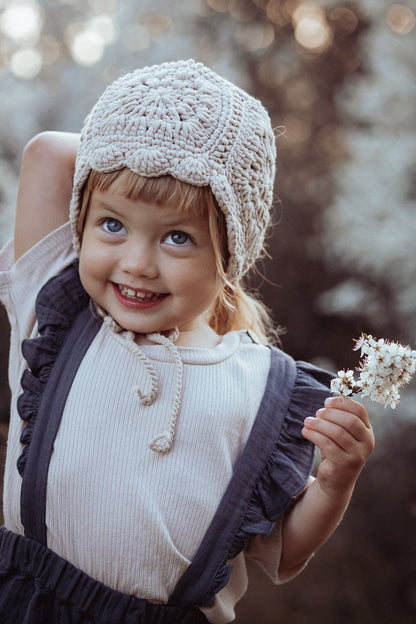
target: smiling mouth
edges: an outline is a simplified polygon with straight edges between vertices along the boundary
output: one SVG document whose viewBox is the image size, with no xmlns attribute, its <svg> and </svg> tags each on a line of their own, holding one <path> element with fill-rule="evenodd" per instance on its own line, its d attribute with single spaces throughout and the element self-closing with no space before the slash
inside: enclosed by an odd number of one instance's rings
<svg viewBox="0 0 416 624">
<path fill-rule="evenodd" d="M 117 287 L 122 296 L 135 301 L 146 303 L 154 302 L 162 299 L 166 297 L 168 293 L 155 293 L 147 291 L 137 290 L 126 287 L 118 284 Z"/>
</svg>

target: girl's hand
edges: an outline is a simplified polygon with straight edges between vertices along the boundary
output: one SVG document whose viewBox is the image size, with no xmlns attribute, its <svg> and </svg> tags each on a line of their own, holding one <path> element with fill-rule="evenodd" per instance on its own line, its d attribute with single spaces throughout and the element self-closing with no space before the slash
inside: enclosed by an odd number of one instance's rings
<svg viewBox="0 0 416 624">
<path fill-rule="evenodd" d="M 317 477 L 321 490 L 329 496 L 341 496 L 352 489 L 366 461 L 374 448 L 374 434 L 365 408 L 359 403 L 349 398 L 343 397 L 331 397 L 325 400 L 325 407 L 316 412 L 316 418 L 307 418 L 304 423 L 303 435 L 321 450 L 321 462 L 318 470 Z"/>
</svg>

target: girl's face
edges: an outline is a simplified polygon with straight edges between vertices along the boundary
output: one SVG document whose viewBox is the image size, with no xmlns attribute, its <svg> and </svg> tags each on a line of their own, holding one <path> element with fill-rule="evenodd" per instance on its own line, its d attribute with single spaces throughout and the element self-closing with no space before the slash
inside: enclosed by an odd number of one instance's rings
<svg viewBox="0 0 416 624">
<path fill-rule="evenodd" d="M 177 344 L 190 346 L 211 347 L 218 342 L 218 337 L 208 324 L 208 311 L 219 293 L 215 255 L 210 235 L 207 215 L 185 216 L 173 206 L 163 206 L 127 199 L 119 192 L 115 181 L 107 191 L 93 190 L 84 226 L 80 256 L 80 275 L 83 286 L 93 300 L 99 305 L 124 329 L 139 334 L 170 331 L 177 326 L 180 332 Z"/>
</svg>

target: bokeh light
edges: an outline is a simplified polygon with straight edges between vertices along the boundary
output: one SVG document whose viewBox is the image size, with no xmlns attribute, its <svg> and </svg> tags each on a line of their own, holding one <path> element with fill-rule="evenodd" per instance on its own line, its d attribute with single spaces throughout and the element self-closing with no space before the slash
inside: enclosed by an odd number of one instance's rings
<svg viewBox="0 0 416 624">
<path fill-rule="evenodd" d="M 96 16 L 91 19 L 88 25 L 89 29 L 95 31 L 103 41 L 104 45 L 109 45 L 114 42 L 117 38 L 118 32 L 115 23 L 113 19 L 110 15 L 106 14 L 101 14 Z"/>
<path fill-rule="evenodd" d="M 38 3 L 30 0 L 15 0 L 8 5 L 4 10 L 0 17 L 0 31 L 17 43 L 23 45 L 33 45 L 37 42 L 41 32 L 43 24 L 43 15 Z"/>
<path fill-rule="evenodd" d="M 354 32 L 357 27 L 359 22 L 358 17 L 351 9 L 343 7 L 338 7 L 331 10 L 329 14 L 329 18 L 331 25 L 336 28 L 339 32 L 345 36 L 350 34 Z"/>
<path fill-rule="evenodd" d="M 71 55 L 78 64 L 87 66 L 97 63 L 102 57 L 104 53 L 104 41 L 96 31 L 87 29 L 76 34 L 71 40 L 70 47 Z"/>
<path fill-rule="evenodd" d="M 118 36 L 118 32 L 115 24 L 111 16 L 106 14 L 101 14 L 96 16 L 84 23 L 73 23 L 68 26 L 65 33 L 65 38 L 73 58 L 78 64 L 86 66 L 93 65 L 100 61 L 104 54 L 106 46 L 114 42 Z"/>
<path fill-rule="evenodd" d="M 389 27 L 395 32 L 401 35 L 405 35 L 411 32 L 416 27 L 416 15 L 409 7 L 399 4 L 394 4 L 388 9 L 386 17 Z"/>
<path fill-rule="evenodd" d="M 275 33 L 273 26 L 269 24 L 259 24 L 243 23 L 236 27 L 235 37 L 239 44 L 246 50 L 252 52 L 257 50 L 266 48 L 271 45 L 274 39 Z"/>
<path fill-rule="evenodd" d="M 313 2 L 306 1 L 299 4 L 293 12 L 292 17 L 292 21 L 295 28 L 295 39 L 301 46 L 309 51 L 320 53 L 329 47 L 332 42 L 333 36 L 332 30 L 329 26 L 323 9 Z"/>
<path fill-rule="evenodd" d="M 35 77 L 40 71 L 42 67 L 42 56 L 38 49 L 30 48 L 23 48 L 16 51 L 12 56 L 10 62 L 11 69 L 16 76 L 22 79 L 29 80 Z"/>
<path fill-rule="evenodd" d="M 166 15 L 161 13 L 157 13 L 149 12 L 151 13 L 146 13 L 141 16 L 141 22 L 146 26 L 149 31 L 152 38 L 154 39 L 167 34 L 173 30 L 173 22 L 169 15 Z"/>
</svg>

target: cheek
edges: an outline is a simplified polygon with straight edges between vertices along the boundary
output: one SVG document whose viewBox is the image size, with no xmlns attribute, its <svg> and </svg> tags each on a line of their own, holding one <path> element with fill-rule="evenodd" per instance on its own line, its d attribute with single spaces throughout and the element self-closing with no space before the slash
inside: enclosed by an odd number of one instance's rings
<svg viewBox="0 0 416 624">
<path fill-rule="evenodd" d="M 193 290 L 197 298 L 206 305 L 210 306 L 215 300 L 220 292 L 222 287 L 220 278 L 216 266 L 209 260 L 205 261 L 202 261 L 193 274 Z"/>
<path fill-rule="evenodd" d="M 80 272 L 82 267 L 83 272 L 95 271 L 99 270 L 101 266 L 104 269 L 111 259 L 111 255 L 105 245 L 103 245 L 92 236 L 84 235 L 79 255 L 80 261 Z"/>
<path fill-rule="evenodd" d="M 85 291 L 91 296 L 94 296 L 91 292 L 91 265 L 85 253 L 81 248 L 79 256 L 79 274 L 82 285 Z"/>
<path fill-rule="evenodd" d="M 85 290 L 92 296 L 90 291 L 97 279 L 99 279 L 106 272 L 106 266 L 105 257 L 100 253 L 98 248 L 89 244 L 88 238 L 84 238 L 80 251 L 79 258 L 79 272 L 81 281 Z"/>
<path fill-rule="evenodd" d="M 210 258 L 199 258 L 198 261 L 189 263 L 190 264 L 184 263 L 180 265 L 174 265 L 173 263 L 165 269 L 170 273 L 172 279 L 175 280 L 178 285 L 182 285 L 185 288 L 193 287 L 197 291 L 203 291 L 204 289 L 211 288 L 213 284 L 217 284 L 217 271 Z"/>
</svg>

